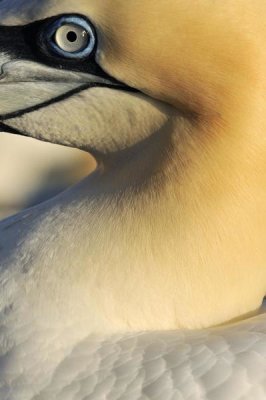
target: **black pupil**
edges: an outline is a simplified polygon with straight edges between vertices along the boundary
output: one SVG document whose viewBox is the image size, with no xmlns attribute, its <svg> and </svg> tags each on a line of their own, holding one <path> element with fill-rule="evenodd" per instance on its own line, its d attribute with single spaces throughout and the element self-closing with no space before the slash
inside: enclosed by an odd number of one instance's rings
<svg viewBox="0 0 266 400">
<path fill-rule="evenodd" d="M 67 33 L 67 38 L 69 42 L 74 43 L 77 39 L 77 34 L 73 31 L 71 31 Z"/>
</svg>

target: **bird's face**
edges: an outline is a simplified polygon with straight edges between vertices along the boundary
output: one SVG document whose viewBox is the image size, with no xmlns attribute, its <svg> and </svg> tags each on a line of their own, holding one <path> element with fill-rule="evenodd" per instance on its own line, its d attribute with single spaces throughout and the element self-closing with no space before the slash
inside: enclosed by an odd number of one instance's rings
<svg viewBox="0 0 266 400">
<path fill-rule="evenodd" d="M 188 181 L 206 180 L 199 183 L 203 189 L 214 179 L 213 191 L 218 193 L 225 185 L 225 181 L 233 187 L 231 170 L 244 171 L 260 188 L 264 178 L 264 142 L 266 123 L 264 116 L 266 109 L 266 54 L 265 47 L 266 31 L 265 24 L 266 6 L 264 0 L 258 0 L 254 3 L 247 0 L 216 2 L 208 0 L 192 1 L 187 6 L 187 0 L 78 0 L 43 1 L 37 0 L 2 0 L 0 4 L 1 10 L 0 35 L 0 128 L 54 142 L 90 150 L 96 154 L 114 152 L 133 146 L 167 126 L 174 126 L 174 135 L 183 147 L 182 155 L 177 153 L 175 158 L 180 164 L 179 172 L 189 165 L 194 169 L 187 171 Z M 184 127 L 180 122 L 179 115 L 188 123 L 189 129 L 183 134 Z M 247 160 L 252 160 L 253 170 Z M 246 178 L 243 185 L 249 185 Z"/>
<path fill-rule="evenodd" d="M 30 6 L 22 1 L 9 4 L 5 1 L 0 4 L 2 8 L 2 24 L 0 28 L 0 122 L 2 129 L 54 142 L 90 150 L 95 153 L 115 152 L 134 145 L 159 129 L 168 120 L 170 108 L 142 94 L 137 85 L 131 86 L 130 73 L 127 78 L 122 74 L 110 71 L 104 60 L 108 52 L 115 56 L 115 49 L 118 45 L 117 39 L 108 37 L 106 29 L 106 22 L 99 17 L 103 10 L 106 17 L 106 2 L 79 2 L 78 7 L 68 5 L 65 1 L 46 3 L 43 7 L 41 2 L 32 2 Z M 112 49 L 105 41 L 112 40 Z"/>
<path fill-rule="evenodd" d="M 263 21 L 258 20 L 261 9 L 265 8 L 260 0 L 254 7 L 246 0 L 239 1 L 233 6 L 227 2 L 219 4 L 208 1 L 192 2 L 189 7 L 184 0 L 134 1 L 113 0 L 47 1 L 1 0 L 0 52 L 1 73 L 0 82 L 0 112 L 2 128 L 50 141 L 98 151 L 116 151 L 130 146 L 151 135 L 177 113 L 207 117 L 211 121 L 220 117 L 229 120 L 232 113 L 246 113 L 247 93 L 250 85 L 256 85 L 260 72 L 258 60 L 263 55 L 257 51 L 264 40 Z M 242 20 L 237 25 L 236 16 Z"/>
</svg>

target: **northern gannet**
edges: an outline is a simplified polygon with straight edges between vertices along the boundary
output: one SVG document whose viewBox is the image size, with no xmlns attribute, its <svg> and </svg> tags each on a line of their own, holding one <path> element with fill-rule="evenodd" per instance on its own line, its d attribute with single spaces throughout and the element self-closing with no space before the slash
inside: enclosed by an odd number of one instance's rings
<svg viewBox="0 0 266 400">
<path fill-rule="evenodd" d="M 264 399 L 266 392 L 266 315 L 244 318 L 259 308 L 266 291 L 265 214 L 265 67 L 265 0 L 224 2 L 173 0 L 102 0 L 18 1 L 2 0 L 0 35 L 0 129 L 90 151 L 98 161 L 98 169 L 79 184 L 53 199 L 0 223 L 0 259 L 0 400 L 94 399 Z M 238 318 L 236 324 L 210 328 Z"/>
</svg>

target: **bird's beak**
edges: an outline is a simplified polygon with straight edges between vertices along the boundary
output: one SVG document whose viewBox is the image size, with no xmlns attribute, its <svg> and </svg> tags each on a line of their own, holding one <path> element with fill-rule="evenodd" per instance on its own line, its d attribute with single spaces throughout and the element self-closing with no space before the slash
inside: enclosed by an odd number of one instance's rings
<svg viewBox="0 0 266 400">
<path fill-rule="evenodd" d="M 0 118 L 2 121 L 48 105 L 61 100 L 67 97 L 91 87 L 102 86 L 117 88 L 121 86 L 117 83 L 112 82 L 105 78 L 94 75 L 63 70 L 48 67 L 34 62 L 21 60 L 9 61 L 3 64 L 0 71 Z"/>
<path fill-rule="evenodd" d="M 103 58 L 98 64 L 97 57 L 102 48 L 96 46 L 95 51 L 81 61 L 76 59 L 70 60 L 62 55 L 57 56 L 44 46 L 39 39 L 38 32 L 44 32 L 43 27 L 47 23 L 43 20 L 24 26 L 0 26 L 0 130 L 15 133 L 58 144 L 75 147 L 91 152 L 95 155 L 119 152 L 133 146 L 149 137 L 168 121 L 172 112 L 166 105 L 117 80 L 108 74 L 108 68 L 103 66 Z"/>
</svg>

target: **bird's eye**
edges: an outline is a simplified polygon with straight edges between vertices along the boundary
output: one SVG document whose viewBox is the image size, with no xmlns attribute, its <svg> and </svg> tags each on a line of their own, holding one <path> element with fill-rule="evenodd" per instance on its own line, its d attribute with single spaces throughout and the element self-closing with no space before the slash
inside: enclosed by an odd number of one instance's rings
<svg viewBox="0 0 266 400">
<path fill-rule="evenodd" d="M 83 51 L 88 45 L 90 41 L 89 35 L 87 31 L 82 27 L 77 25 L 68 24 L 62 26 L 58 28 L 55 34 L 55 42 L 58 47 L 63 51 L 73 53 Z"/>
<path fill-rule="evenodd" d="M 55 55 L 70 59 L 83 59 L 90 56 L 95 48 L 96 44 L 96 36 L 94 28 L 88 20 L 79 16 L 64 16 L 55 20 L 50 24 L 48 26 L 42 34 L 42 42 L 45 42 L 45 47 L 51 50 Z"/>
</svg>

